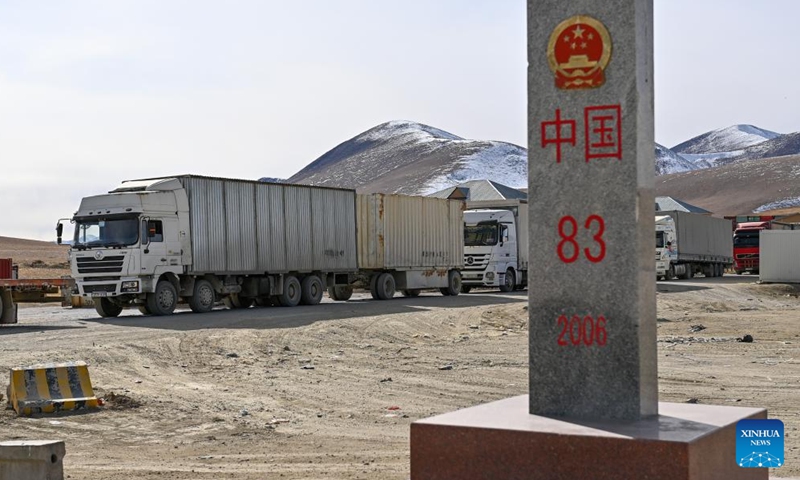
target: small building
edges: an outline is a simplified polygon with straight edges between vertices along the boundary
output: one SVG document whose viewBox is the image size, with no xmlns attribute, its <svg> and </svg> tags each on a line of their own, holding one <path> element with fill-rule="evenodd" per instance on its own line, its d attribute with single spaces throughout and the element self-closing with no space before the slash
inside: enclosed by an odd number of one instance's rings
<svg viewBox="0 0 800 480">
<path fill-rule="evenodd" d="M 472 201 L 503 200 L 527 200 L 527 193 L 517 189 L 489 180 L 472 180 L 427 195 L 432 197 L 459 200 Z"/>
<path fill-rule="evenodd" d="M 655 199 L 655 212 L 661 212 L 676 211 L 688 213 L 694 213 L 707 215 L 711 215 L 712 212 L 669 196 L 657 196 Z"/>
</svg>

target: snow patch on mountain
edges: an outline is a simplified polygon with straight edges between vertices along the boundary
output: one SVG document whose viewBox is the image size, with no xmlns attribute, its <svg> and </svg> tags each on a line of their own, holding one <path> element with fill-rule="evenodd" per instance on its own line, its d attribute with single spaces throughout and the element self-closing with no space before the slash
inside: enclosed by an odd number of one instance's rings
<svg viewBox="0 0 800 480">
<path fill-rule="evenodd" d="M 730 152 L 743 149 L 777 137 L 782 134 L 762 129 L 751 125 L 734 125 L 724 128 L 705 133 L 673 147 L 672 150 L 680 154 L 702 154 L 709 153 Z"/>
<path fill-rule="evenodd" d="M 759 213 L 779 209 L 796 207 L 800 206 L 800 197 L 790 197 L 768 203 L 760 206 L 753 210 L 754 213 Z"/>
<path fill-rule="evenodd" d="M 663 175 L 696 170 L 703 167 L 699 167 L 692 162 L 686 159 L 682 156 L 663 146 L 656 143 L 655 152 L 656 175 Z"/>
<path fill-rule="evenodd" d="M 380 125 L 368 131 L 357 137 L 359 141 L 363 142 L 368 141 L 380 141 L 391 140 L 395 141 L 402 137 L 402 143 L 419 142 L 426 142 L 446 140 L 453 141 L 465 141 L 465 139 L 453 134 L 437 128 L 411 121 L 403 120 L 393 120 Z"/>
<path fill-rule="evenodd" d="M 419 195 L 427 195 L 470 180 L 488 179 L 513 188 L 527 188 L 527 149 L 508 143 L 492 141 L 488 147 L 475 154 L 458 159 L 456 167 L 453 171 L 435 176 L 419 189 Z"/>
<path fill-rule="evenodd" d="M 692 163 L 699 169 L 706 168 L 712 168 L 721 165 L 720 161 L 723 160 L 741 155 L 745 150 L 736 150 L 729 152 L 706 153 L 702 154 L 693 154 L 681 153 L 680 156 Z"/>
</svg>

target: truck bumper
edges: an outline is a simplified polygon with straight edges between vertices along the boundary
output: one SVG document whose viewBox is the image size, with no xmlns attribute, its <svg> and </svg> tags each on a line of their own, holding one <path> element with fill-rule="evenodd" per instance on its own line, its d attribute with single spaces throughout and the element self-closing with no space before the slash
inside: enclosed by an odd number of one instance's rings
<svg viewBox="0 0 800 480">
<path fill-rule="evenodd" d="M 475 287 L 497 287 L 500 285 L 499 280 L 499 276 L 494 272 L 472 271 L 462 270 L 462 284 L 465 285 Z"/>
<path fill-rule="evenodd" d="M 90 279 L 77 279 L 77 285 L 79 294 L 83 296 L 96 297 L 114 297 L 124 295 L 135 295 L 143 292 L 143 283 L 141 278 L 122 278 L 118 280 L 111 281 L 105 280 L 94 280 Z"/>
</svg>

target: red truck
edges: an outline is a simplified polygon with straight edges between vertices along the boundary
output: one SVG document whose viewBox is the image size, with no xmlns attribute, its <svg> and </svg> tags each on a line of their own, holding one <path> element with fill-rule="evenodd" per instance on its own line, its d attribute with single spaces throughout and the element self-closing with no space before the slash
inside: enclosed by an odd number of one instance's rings
<svg viewBox="0 0 800 480">
<path fill-rule="evenodd" d="M 20 279 L 16 278 L 15 270 L 11 259 L 0 259 L 0 324 L 10 324 L 17 323 L 17 302 L 45 302 L 62 301 L 63 296 L 71 292 L 75 281 L 71 278 L 45 279 Z"/>
<path fill-rule="evenodd" d="M 745 272 L 749 272 L 755 274 L 759 274 L 759 269 L 760 231 L 767 229 L 771 229 L 771 221 L 761 221 L 759 222 L 746 222 L 737 224 L 734 234 L 733 244 L 734 262 L 734 270 L 736 274 L 740 275 Z"/>
</svg>

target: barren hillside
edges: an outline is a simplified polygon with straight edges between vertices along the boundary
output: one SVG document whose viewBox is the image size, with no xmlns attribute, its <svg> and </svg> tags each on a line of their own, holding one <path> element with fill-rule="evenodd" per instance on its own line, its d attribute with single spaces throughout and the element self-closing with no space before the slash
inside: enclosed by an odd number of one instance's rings
<svg viewBox="0 0 800 480">
<path fill-rule="evenodd" d="M 34 240 L 20 239 L 0 236 L 0 258 L 12 258 L 14 262 L 19 265 L 19 272 L 20 278 L 56 278 L 70 273 L 67 261 L 67 245 L 60 246 L 52 242 L 46 242 Z"/>
<path fill-rule="evenodd" d="M 661 176 L 656 178 L 656 195 L 668 195 L 709 210 L 720 216 L 748 213 L 758 209 L 767 210 L 772 204 L 787 207 L 800 205 L 800 155 L 773 158 L 749 160 L 715 168 Z"/>
</svg>

